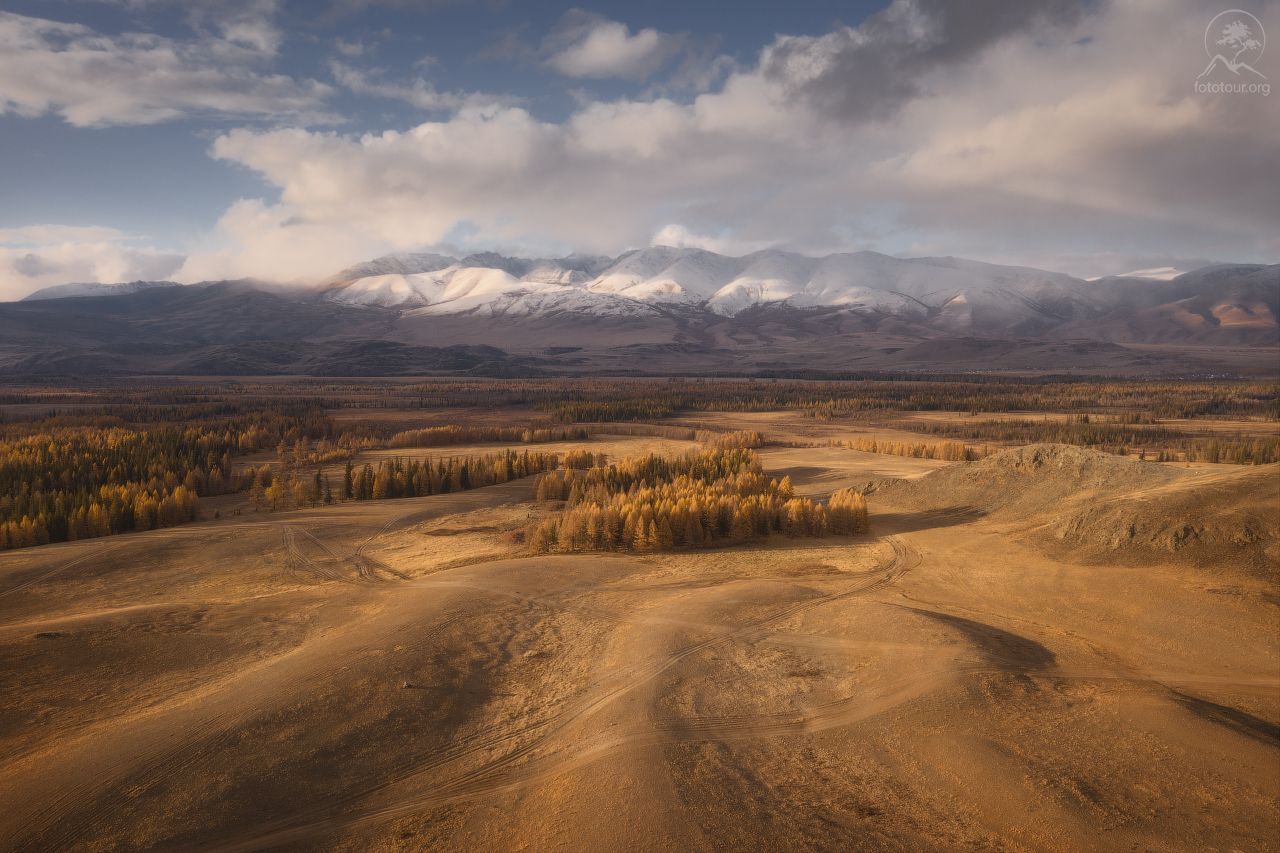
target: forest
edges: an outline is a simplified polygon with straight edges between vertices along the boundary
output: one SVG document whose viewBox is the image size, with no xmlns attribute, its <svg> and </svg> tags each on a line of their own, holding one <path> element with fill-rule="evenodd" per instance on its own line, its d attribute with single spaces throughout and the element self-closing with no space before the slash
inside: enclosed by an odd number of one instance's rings
<svg viewBox="0 0 1280 853">
<path fill-rule="evenodd" d="M 248 490 L 254 483 L 254 473 L 235 464 L 236 458 L 268 448 L 302 448 L 299 459 L 315 460 L 314 447 L 331 449 L 329 455 L 350 453 L 355 447 L 368 445 L 368 437 L 338 431 L 320 408 L 304 404 L 221 406 L 194 406 L 178 400 L 172 408 L 150 403 L 126 407 L 118 404 L 72 415 L 55 413 L 39 419 L 0 423 L 0 550 L 173 526 L 197 518 L 201 497 Z"/>
</svg>

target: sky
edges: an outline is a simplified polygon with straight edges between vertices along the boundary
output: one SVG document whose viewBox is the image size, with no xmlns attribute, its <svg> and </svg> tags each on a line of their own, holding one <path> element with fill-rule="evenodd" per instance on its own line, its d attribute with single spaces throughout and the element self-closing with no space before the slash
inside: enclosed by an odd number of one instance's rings
<svg viewBox="0 0 1280 853">
<path fill-rule="evenodd" d="M 1217 261 L 1280 261 L 1280 93 L 1213 91 L 1196 85 L 1222 23 L 1204 0 L 896 0 L 892 3 L 758 0 L 572 4 L 501 0 L 0 0 L 0 299 L 13 299 L 50 284 L 87 281 L 257 279 L 311 284 L 361 260 L 397 251 L 500 252 L 523 255 L 608 254 L 655 244 L 695 246 L 733 255 L 776 247 L 810 254 L 870 250 L 901 256 L 951 255 L 1092 276 L 1163 266 L 1187 269 Z M 1264 27 L 1280 34 L 1280 0 L 1238 1 L 1259 29 L 1250 71 L 1214 67 L 1204 81 L 1280 83 L 1280 45 L 1265 52 Z"/>
</svg>

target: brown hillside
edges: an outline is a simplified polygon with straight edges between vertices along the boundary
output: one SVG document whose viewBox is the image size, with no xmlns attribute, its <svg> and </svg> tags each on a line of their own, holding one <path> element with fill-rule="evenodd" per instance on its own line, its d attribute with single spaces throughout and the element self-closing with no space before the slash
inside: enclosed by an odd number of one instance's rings
<svg viewBox="0 0 1280 853">
<path fill-rule="evenodd" d="M 917 510 L 974 509 L 1001 521 L 1026 522 L 1026 533 L 1041 546 L 1070 553 L 1075 559 L 1122 559 L 1126 562 L 1177 561 L 1199 566 L 1274 572 L 1280 567 L 1280 466 L 1183 469 L 1068 445 L 1038 444 L 1007 451 L 970 464 L 949 466 L 917 480 L 885 482 L 874 486 L 874 502 Z"/>
</svg>

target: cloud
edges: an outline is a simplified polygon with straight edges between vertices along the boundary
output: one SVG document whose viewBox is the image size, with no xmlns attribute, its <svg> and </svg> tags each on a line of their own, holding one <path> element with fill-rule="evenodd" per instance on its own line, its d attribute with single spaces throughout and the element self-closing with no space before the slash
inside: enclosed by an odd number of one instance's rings
<svg viewBox="0 0 1280 853">
<path fill-rule="evenodd" d="M 334 60 L 329 63 L 331 72 L 336 83 L 355 94 L 405 102 L 421 110 L 456 110 L 469 105 L 498 104 L 511 102 L 511 98 L 470 92 L 442 92 L 424 78 L 418 77 L 407 83 L 397 83 L 385 79 L 385 71 L 378 69 L 361 70 L 345 63 Z"/>
<path fill-rule="evenodd" d="M 420 12 L 432 12 L 469 2 L 485 2 L 489 7 L 500 8 L 507 0 L 330 0 L 324 13 L 326 17 L 338 18 L 359 14 L 373 8 L 381 7 Z M 317 0 L 316 6 L 323 5 Z"/>
<path fill-rule="evenodd" d="M 660 32 L 652 28 L 644 28 L 633 34 L 625 24 L 579 10 L 571 10 L 564 15 L 556 28 L 544 42 L 543 49 L 547 57 L 547 64 L 562 74 L 577 78 L 620 78 L 638 80 L 647 78 L 672 59 L 682 47 L 685 37 Z"/>
<path fill-rule="evenodd" d="M 320 280 L 345 267 L 387 251 L 395 244 L 359 227 L 342 227 L 331 221 L 308 221 L 297 209 L 287 205 L 267 205 L 257 200 L 242 199 L 233 204 L 220 218 L 215 234 L 186 258 L 174 274 L 175 279 L 184 282 L 247 278 L 283 283 L 309 284 Z"/>
<path fill-rule="evenodd" d="M 364 54 L 367 48 L 365 44 L 359 40 L 353 40 L 349 41 L 339 37 L 335 42 L 335 46 L 341 55 L 351 58 L 357 58 Z"/>
<path fill-rule="evenodd" d="M 740 256 L 770 248 L 772 244 L 766 241 L 742 241 L 734 237 L 730 231 L 715 235 L 695 233 L 681 224 L 671 222 L 655 232 L 650 241 L 652 245 L 670 246 L 678 248 L 697 248 L 725 255 Z"/>
<path fill-rule="evenodd" d="M 781 36 L 763 50 L 758 64 L 732 72 L 718 87 L 686 101 L 659 97 L 584 102 L 564 121 L 545 121 L 512 105 L 462 106 L 452 115 L 406 130 L 352 135 L 301 130 L 236 130 L 215 141 L 213 156 L 248 167 L 281 191 L 278 204 L 262 202 L 260 227 L 224 229 L 226 268 L 250 275 L 258 258 L 279 273 L 302 279 L 318 265 L 304 248 L 303 235 L 338 248 L 344 263 L 377 250 L 430 246 L 463 228 L 492 242 L 610 252 L 656 240 L 747 248 L 770 245 L 815 252 L 870 248 L 906 254 L 926 245 L 930 253 L 1050 263 L 1123 249 L 1124 257 L 1197 256 L 1252 260 L 1276 255 L 1280 202 L 1265 177 L 1280 173 L 1280 112 L 1252 100 L 1198 96 L 1192 87 L 1203 22 L 1194 2 L 1100 5 L 1078 20 L 1049 3 L 1001 17 L 992 32 L 976 32 L 968 22 L 927 3 L 897 3 L 886 15 L 832 41 Z M 927 60 L 897 85 L 906 98 L 887 110 L 807 86 L 867 60 L 832 59 L 851 49 L 881 55 L 919 30 Z M 1146 41 L 1139 63 L 1132 45 Z"/>
<path fill-rule="evenodd" d="M 165 279 L 175 274 L 183 262 L 182 255 L 161 251 L 154 248 L 129 245 L 130 238 L 115 229 L 95 226 L 75 226 L 46 224 L 0 229 L 0 300 L 18 299 L 41 287 L 72 282 L 112 282 Z"/>
<path fill-rule="evenodd" d="M 183 11 L 190 26 L 200 34 L 215 33 L 226 42 L 263 54 L 275 54 L 283 40 L 275 21 L 283 0 L 97 0 L 135 11 L 147 11 L 156 7 L 173 7 Z"/>
<path fill-rule="evenodd" d="M 273 4 L 249 4 L 250 12 L 216 19 L 218 34 L 183 40 L 145 33 L 101 34 L 83 25 L 0 12 L 0 113 L 12 112 L 29 118 L 55 112 L 71 125 L 86 127 L 157 123 L 195 113 L 228 116 L 284 118 L 306 121 L 329 120 L 320 107 L 331 90 L 323 84 L 259 70 L 260 61 L 274 53 L 279 36 L 259 15 Z M 196 12 L 204 6 L 192 6 L 196 21 L 207 20 Z"/>
<path fill-rule="evenodd" d="M 896 0 L 884 10 L 871 16 L 860 27 L 841 27 L 823 36 L 782 36 L 766 49 L 761 60 L 761 73 L 784 88 L 790 97 L 801 98 L 829 117 L 847 120 L 883 117 L 928 89 L 931 74 L 963 65 L 1006 38 L 1034 39 L 1078 21 L 1083 7 L 1074 0 L 1021 0 L 1015 4 L 1000 0 L 974 0 L 961 4 L 946 0 Z"/>
</svg>

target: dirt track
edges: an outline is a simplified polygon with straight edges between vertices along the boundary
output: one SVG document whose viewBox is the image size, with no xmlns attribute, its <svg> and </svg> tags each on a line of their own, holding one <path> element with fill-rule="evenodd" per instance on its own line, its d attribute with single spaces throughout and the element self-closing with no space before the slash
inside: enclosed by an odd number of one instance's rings
<svg viewBox="0 0 1280 853">
<path fill-rule="evenodd" d="M 517 557 L 499 534 L 532 512 L 520 483 L 457 495 L 307 510 L 12 553 L 0 560 L 0 652 L 7 661 L 0 729 L 0 837 L 8 849 L 712 849 L 1269 849 L 1280 832 L 1280 644 L 1272 586 L 1252 575 L 1182 567 L 1081 565 L 1051 559 L 1020 540 L 1017 521 L 872 503 L 875 536 L 674 555 Z M 806 478 L 819 485 L 865 475 L 863 454 L 823 453 Z"/>
</svg>

